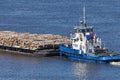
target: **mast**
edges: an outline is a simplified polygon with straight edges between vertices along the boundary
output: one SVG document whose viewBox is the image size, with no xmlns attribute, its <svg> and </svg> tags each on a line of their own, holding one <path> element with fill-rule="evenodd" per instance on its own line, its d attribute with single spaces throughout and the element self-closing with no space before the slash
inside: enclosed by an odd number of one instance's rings
<svg viewBox="0 0 120 80">
<path fill-rule="evenodd" d="M 86 27 L 86 8 L 85 4 L 86 0 L 84 0 L 83 13 L 83 26 Z"/>
</svg>

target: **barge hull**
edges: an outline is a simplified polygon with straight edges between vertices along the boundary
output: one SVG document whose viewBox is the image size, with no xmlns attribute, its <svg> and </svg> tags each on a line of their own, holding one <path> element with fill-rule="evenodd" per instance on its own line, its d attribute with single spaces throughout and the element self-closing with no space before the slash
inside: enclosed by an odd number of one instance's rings
<svg viewBox="0 0 120 80">
<path fill-rule="evenodd" d="M 50 49 L 44 48 L 40 50 L 32 50 L 19 48 L 14 47 L 2 46 L 0 44 L 0 52 L 3 53 L 8 53 L 22 55 L 35 56 L 45 56 L 43 57 L 48 56 L 54 56 L 59 55 L 59 49 L 54 48 L 56 49 Z"/>
</svg>

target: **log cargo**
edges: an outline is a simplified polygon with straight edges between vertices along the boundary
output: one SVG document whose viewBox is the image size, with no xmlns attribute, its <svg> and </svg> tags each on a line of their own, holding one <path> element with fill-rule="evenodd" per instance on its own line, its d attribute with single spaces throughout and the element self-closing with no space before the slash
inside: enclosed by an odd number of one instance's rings
<svg viewBox="0 0 120 80">
<path fill-rule="evenodd" d="M 11 52 L 15 52 L 16 54 L 16 51 L 23 54 L 32 53 L 32 55 L 34 54 L 38 55 L 39 54 L 50 54 L 55 53 L 59 51 L 59 47 L 60 43 L 64 43 L 69 44 L 71 41 L 65 37 L 59 35 L 47 34 L 37 34 L 23 33 L 19 33 L 11 31 L 0 31 L 0 48 L 1 50 L 5 50 Z"/>
</svg>

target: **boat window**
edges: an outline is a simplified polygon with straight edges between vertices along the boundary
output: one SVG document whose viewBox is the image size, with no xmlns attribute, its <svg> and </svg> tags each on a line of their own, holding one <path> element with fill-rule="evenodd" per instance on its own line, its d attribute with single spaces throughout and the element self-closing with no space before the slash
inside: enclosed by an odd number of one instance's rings
<svg viewBox="0 0 120 80">
<path fill-rule="evenodd" d="M 93 32 L 93 29 L 77 29 L 76 32 L 83 32 L 81 33 L 89 32 Z"/>
<path fill-rule="evenodd" d="M 87 32 L 93 32 L 93 29 L 87 29 L 86 33 Z"/>
<path fill-rule="evenodd" d="M 87 28 L 87 32 L 90 32 L 89 28 L 88 30 Z"/>
<path fill-rule="evenodd" d="M 80 32 L 82 32 L 81 28 L 79 31 Z"/>
<path fill-rule="evenodd" d="M 74 38 L 74 42 L 79 41 L 79 38 L 75 39 Z"/>
<path fill-rule="evenodd" d="M 93 29 L 90 29 L 90 32 L 93 32 Z"/>
<path fill-rule="evenodd" d="M 83 28 L 82 33 L 85 33 L 87 31 L 84 29 Z"/>
<path fill-rule="evenodd" d="M 80 38 L 81 41 L 84 41 L 82 40 L 84 39 Z"/>
</svg>

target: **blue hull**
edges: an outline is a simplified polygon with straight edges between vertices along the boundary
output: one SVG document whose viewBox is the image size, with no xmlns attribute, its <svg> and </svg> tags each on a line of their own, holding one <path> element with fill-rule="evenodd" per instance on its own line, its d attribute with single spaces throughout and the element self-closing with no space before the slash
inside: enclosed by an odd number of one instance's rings
<svg viewBox="0 0 120 80">
<path fill-rule="evenodd" d="M 83 61 L 90 62 L 97 62 L 104 63 L 115 62 L 119 62 L 120 60 L 120 55 L 106 56 L 92 56 L 84 54 L 79 54 L 79 50 L 77 50 L 67 47 L 63 45 L 60 45 L 60 56 L 64 55 L 73 60 Z"/>
</svg>

